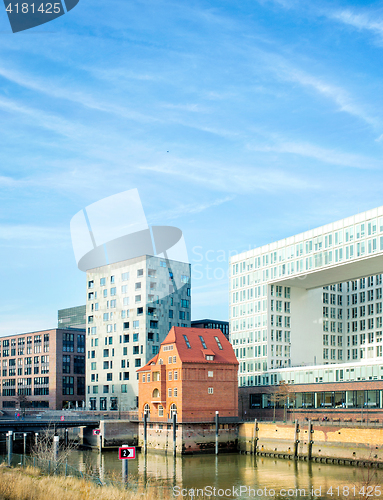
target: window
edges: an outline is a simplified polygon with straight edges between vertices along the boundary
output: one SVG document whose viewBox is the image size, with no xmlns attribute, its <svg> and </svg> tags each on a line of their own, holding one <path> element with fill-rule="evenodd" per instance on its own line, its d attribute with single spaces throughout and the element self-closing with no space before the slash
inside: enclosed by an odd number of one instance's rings
<svg viewBox="0 0 383 500">
<path fill-rule="evenodd" d="M 186 335 L 183 335 L 183 337 L 187 346 L 188 349 L 191 349 L 191 346 L 188 339 Z M 215 337 L 216 339 L 218 338 L 216 337 Z"/>
<path fill-rule="evenodd" d="M 208 390 L 208 394 L 213 394 L 213 387 L 209 387 Z"/>
<path fill-rule="evenodd" d="M 135 329 L 139 328 L 139 320 L 135 320 L 134 322 L 133 320 L 133 328 Z"/>
<path fill-rule="evenodd" d="M 122 281 L 127 281 L 129 278 L 129 273 L 127 272 L 123 273 L 122 273 L 121 277 Z"/>
<path fill-rule="evenodd" d="M 158 410 L 158 415 L 159 417 L 163 417 L 164 411 L 164 409 L 162 405 L 159 405 Z"/>
<path fill-rule="evenodd" d="M 207 349 L 206 343 L 205 342 L 202 336 L 200 334 L 199 338 L 201 342 L 203 349 Z"/>
<path fill-rule="evenodd" d="M 219 349 L 222 350 L 223 350 L 223 348 L 219 339 L 216 335 L 214 338 L 216 341 Z"/>
<path fill-rule="evenodd" d="M 141 365 L 141 360 L 140 358 L 136 358 L 135 361 L 135 367 L 140 367 Z"/>
<path fill-rule="evenodd" d="M 169 308 L 169 318 L 173 318 L 173 310 L 170 310 Z"/>
</svg>

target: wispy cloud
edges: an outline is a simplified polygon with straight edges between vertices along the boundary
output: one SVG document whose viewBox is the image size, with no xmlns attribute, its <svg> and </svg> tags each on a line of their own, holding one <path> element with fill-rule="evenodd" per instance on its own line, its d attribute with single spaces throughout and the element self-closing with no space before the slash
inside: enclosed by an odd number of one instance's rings
<svg viewBox="0 0 383 500">
<path fill-rule="evenodd" d="M 350 167 L 360 169 L 381 169 L 381 162 L 372 158 L 366 157 L 362 155 L 355 154 L 337 151 L 332 149 L 325 148 L 309 143 L 289 141 L 282 140 L 271 145 L 249 144 L 249 149 L 262 152 L 275 152 L 292 154 L 315 159 L 325 163 L 327 163 L 344 167 Z"/>
<path fill-rule="evenodd" d="M 267 168 L 263 165 L 259 165 L 251 167 L 241 167 L 231 162 L 223 164 L 219 164 L 212 162 L 208 164 L 197 160 L 184 160 L 177 158 L 172 158 L 172 165 L 168 162 L 158 163 L 155 165 L 143 165 L 139 166 L 139 170 L 155 172 L 174 178 L 181 178 L 185 181 L 191 182 L 211 189 L 238 194 L 262 191 L 274 191 L 290 189 L 296 191 L 316 188 L 312 181 L 306 181 L 303 176 L 298 176 L 291 173 L 277 169 Z"/>
<path fill-rule="evenodd" d="M 274 66 L 274 70 L 280 77 L 287 81 L 295 82 L 305 87 L 310 88 L 321 95 L 330 100 L 337 106 L 340 111 L 345 112 L 362 120 L 371 126 L 375 127 L 379 125 L 379 120 L 368 113 L 365 110 L 347 90 L 341 87 L 309 73 L 293 66 L 285 60 L 279 57 L 273 57 L 280 63 Z"/>
<path fill-rule="evenodd" d="M 383 38 L 383 23 L 381 10 L 378 14 L 376 11 L 372 17 L 371 13 L 350 11 L 350 9 L 345 9 L 343 10 L 327 11 L 326 14 L 328 17 L 341 22 L 342 23 L 353 27 L 359 30 L 367 30 L 372 32 L 378 35 Z"/>
<path fill-rule="evenodd" d="M 16 225 L 0 224 L 0 240 L 20 240 L 34 242 L 65 240 L 69 240 L 69 229 L 58 228 L 54 227 L 47 227 L 31 225 L 21 225 L 23 224 Z"/>
<path fill-rule="evenodd" d="M 81 91 L 73 89 L 69 86 L 63 86 L 59 81 L 43 79 L 39 79 L 33 75 L 24 73 L 6 68 L 0 66 L 0 76 L 18 85 L 41 93 L 57 99 L 61 99 L 73 102 L 87 108 L 119 116 L 128 119 L 141 122 L 146 122 L 159 121 L 155 117 L 130 109 L 125 106 L 112 103 L 112 102 L 103 100 L 100 96 L 93 96 L 91 90 Z"/>
<path fill-rule="evenodd" d="M 228 197 L 220 198 L 215 200 L 209 201 L 203 203 L 191 204 L 182 204 L 175 207 L 169 210 L 158 212 L 154 215 L 149 214 L 147 218 L 149 223 L 152 223 L 158 220 L 162 221 L 175 219 L 186 215 L 190 215 L 200 213 L 211 208 L 233 200 L 235 196 L 226 196 Z"/>
</svg>

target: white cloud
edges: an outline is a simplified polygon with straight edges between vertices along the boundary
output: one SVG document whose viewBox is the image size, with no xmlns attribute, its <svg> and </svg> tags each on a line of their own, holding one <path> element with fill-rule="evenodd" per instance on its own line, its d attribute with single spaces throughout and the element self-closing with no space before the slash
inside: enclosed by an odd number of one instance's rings
<svg viewBox="0 0 383 500">
<path fill-rule="evenodd" d="M 358 29 L 359 30 L 367 30 L 373 32 L 383 38 L 383 22 L 379 13 L 375 13 L 374 19 L 371 17 L 371 13 L 355 13 L 350 10 L 346 9 L 344 10 L 327 12 L 327 16 L 340 22 Z"/>
<path fill-rule="evenodd" d="M 379 124 L 378 120 L 374 117 L 370 116 L 355 100 L 347 90 L 341 87 L 328 82 L 322 79 L 312 75 L 304 71 L 294 67 L 287 62 L 279 58 L 279 63 L 275 68 L 275 70 L 280 77 L 287 81 L 295 82 L 305 87 L 311 88 L 318 93 L 334 102 L 336 104 L 340 111 L 345 112 L 358 118 L 370 125 L 375 126 Z"/>
<path fill-rule="evenodd" d="M 311 182 L 307 181 L 302 177 L 297 176 L 288 171 L 270 168 L 270 165 L 258 165 L 242 167 L 229 160 L 226 164 L 206 163 L 196 160 L 185 160 L 172 158 L 172 164 L 168 162 L 138 166 L 139 170 L 155 172 L 176 178 L 181 178 L 185 181 L 192 182 L 205 187 L 219 191 L 243 194 L 251 192 L 268 191 L 274 192 L 280 190 L 284 191 L 289 189 L 296 191 L 318 188 Z"/>
<path fill-rule="evenodd" d="M 275 152 L 292 154 L 316 159 L 322 162 L 345 167 L 349 167 L 361 169 L 381 169 L 381 162 L 372 158 L 366 157 L 362 155 L 342 152 L 331 149 L 325 148 L 309 143 L 289 141 L 282 140 L 272 145 L 264 145 L 250 144 L 249 149 L 262 152 Z"/>
<path fill-rule="evenodd" d="M 182 204 L 172 209 L 160 212 L 158 212 L 154 215 L 148 215 L 148 222 L 151 223 L 158 220 L 164 221 L 174 219 L 181 217 L 185 215 L 189 215 L 199 213 L 209 209 L 209 208 L 218 206 L 234 199 L 234 196 L 227 196 L 227 197 L 214 200 L 203 203 L 191 204 Z"/>
<path fill-rule="evenodd" d="M 67 229 L 52 227 L 48 227 L 29 225 L 21 225 L 0 224 L 0 240 L 26 240 L 35 243 L 44 241 L 44 245 L 48 241 L 66 240 L 70 239 L 69 228 Z"/>
</svg>

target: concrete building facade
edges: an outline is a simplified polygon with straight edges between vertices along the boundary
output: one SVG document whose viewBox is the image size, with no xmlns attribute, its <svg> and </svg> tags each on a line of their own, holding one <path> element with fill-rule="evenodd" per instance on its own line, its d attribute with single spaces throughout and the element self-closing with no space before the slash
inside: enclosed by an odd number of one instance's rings
<svg viewBox="0 0 383 500">
<path fill-rule="evenodd" d="M 178 422 L 208 422 L 213 420 L 217 410 L 221 417 L 238 417 L 238 389 L 237 380 L 238 364 L 232 346 L 220 330 L 215 330 L 213 335 L 210 329 L 173 327 L 161 345 L 159 353 L 144 366 L 138 370 L 139 378 L 139 417 L 143 418 L 144 411 L 149 415 L 151 421 L 166 422 L 176 413 Z"/>
<path fill-rule="evenodd" d="M 129 410 L 137 407 L 138 385 L 136 370 L 147 363 L 159 350 L 161 344 L 172 326 L 190 326 L 191 291 L 190 286 L 190 264 L 170 260 L 163 258 L 146 255 L 124 261 L 92 269 L 87 272 L 87 402 L 87 408 L 96 410 Z"/>
<path fill-rule="evenodd" d="M 309 373 L 307 382 L 321 383 L 325 381 L 325 372 L 331 373 L 335 380 L 361 380 L 351 368 L 342 367 L 343 364 L 356 363 L 362 372 L 372 372 L 375 380 L 381 378 L 379 362 L 383 364 L 382 335 L 383 206 L 231 257 L 230 263 L 230 322 L 231 340 L 240 364 L 239 386 L 250 386 L 278 384 L 283 380 L 295 385 Z M 310 370 L 304 370 L 301 366 L 311 366 Z M 325 367 L 330 364 L 338 365 L 333 367 Z"/>
<path fill-rule="evenodd" d="M 21 404 L 27 408 L 48 408 L 58 410 L 65 408 L 71 408 L 84 407 L 85 399 L 85 330 L 77 329 L 53 329 L 13 335 L 0 338 L 0 353 L 1 367 L 0 374 L 1 396 L 1 409 L 10 410 L 18 408 Z"/>
</svg>

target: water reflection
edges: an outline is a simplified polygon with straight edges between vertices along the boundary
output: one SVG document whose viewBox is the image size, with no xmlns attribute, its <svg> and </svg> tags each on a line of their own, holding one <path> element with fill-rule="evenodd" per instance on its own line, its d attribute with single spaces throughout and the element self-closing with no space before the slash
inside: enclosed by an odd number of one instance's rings
<svg viewBox="0 0 383 500">
<path fill-rule="evenodd" d="M 191 490 L 199 490 L 199 497 L 208 500 L 231 499 L 262 499 L 266 498 L 315 499 L 321 498 L 326 500 L 359 498 L 358 492 L 362 486 L 367 484 L 373 488 L 383 480 L 383 471 L 343 466 L 282 460 L 265 457 L 255 457 L 251 455 L 240 455 L 232 454 L 215 456 L 211 455 L 180 456 L 152 454 L 138 454 L 137 460 L 129 460 L 129 483 L 131 487 L 152 488 L 162 488 L 181 500 L 191 496 Z M 100 453 L 85 451 L 75 451 L 70 455 L 69 463 L 84 471 L 94 470 L 98 472 L 102 481 L 109 477 L 121 480 L 122 465 L 117 451 Z M 374 488 L 372 498 L 379 497 Z M 350 493 L 346 496 L 347 488 Z"/>
</svg>

